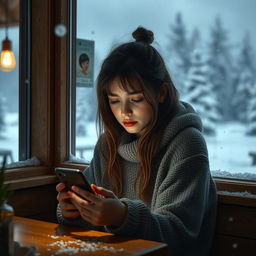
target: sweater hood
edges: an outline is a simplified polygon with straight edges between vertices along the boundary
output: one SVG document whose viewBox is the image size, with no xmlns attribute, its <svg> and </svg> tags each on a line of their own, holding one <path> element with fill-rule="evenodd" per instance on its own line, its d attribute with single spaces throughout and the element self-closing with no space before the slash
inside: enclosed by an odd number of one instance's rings
<svg viewBox="0 0 256 256">
<path fill-rule="evenodd" d="M 180 101 L 175 115 L 172 118 L 164 130 L 160 145 L 160 149 L 167 145 L 172 140 L 181 132 L 185 129 L 190 127 L 198 129 L 200 131 L 202 131 L 202 122 L 199 116 L 195 111 L 191 105 L 185 102 Z M 132 136 L 125 132 L 122 136 L 121 142 L 118 151 L 119 155 L 126 160 L 132 162 L 139 162 L 136 156 L 136 151 L 138 140 L 132 140 Z"/>
</svg>

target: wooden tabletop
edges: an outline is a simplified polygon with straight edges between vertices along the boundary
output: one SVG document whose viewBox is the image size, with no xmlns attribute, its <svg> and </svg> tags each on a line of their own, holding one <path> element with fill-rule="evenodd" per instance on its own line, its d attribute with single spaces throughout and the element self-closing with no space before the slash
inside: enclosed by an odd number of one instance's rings
<svg viewBox="0 0 256 256">
<path fill-rule="evenodd" d="M 139 239 L 132 239 L 118 236 L 108 233 L 89 230 L 85 231 L 82 229 L 62 226 L 58 224 L 19 217 L 15 217 L 14 222 L 14 240 L 18 242 L 23 246 L 37 246 L 37 252 L 40 256 L 49 255 L 76 255 L 110 256 L 147 255 L 153 256 L 151 255 L 162 256 L 167 255 L 167 248 L 166 244 L 157 242 Z"/>
</svg>

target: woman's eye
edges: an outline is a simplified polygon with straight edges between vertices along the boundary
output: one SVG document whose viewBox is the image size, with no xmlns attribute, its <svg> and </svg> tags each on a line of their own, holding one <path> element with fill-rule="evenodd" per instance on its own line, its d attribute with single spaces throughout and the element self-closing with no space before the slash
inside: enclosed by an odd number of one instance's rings
<svg viewBox="0 0 256 256">
<path fill-rule="evenodd" d="M 115 104 L 119 102 L 118 100 L 109 100 L 110 105 L 111 104 Z"/>
<path fill-rule="evenodd" d="M 144 101 L 143 100 L 143 98 L 140 98 L 136 99 L 131 99 L 131 102 L 135 102 L 136 103 Z"/>
</svg>

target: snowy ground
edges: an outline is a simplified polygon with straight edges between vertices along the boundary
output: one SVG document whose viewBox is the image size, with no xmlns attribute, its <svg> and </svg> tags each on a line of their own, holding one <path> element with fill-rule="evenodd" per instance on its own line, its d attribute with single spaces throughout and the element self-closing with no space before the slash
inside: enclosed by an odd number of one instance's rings
<svg viewBox="0 0 256 256">
<path fill-rule="evenodd" d="M 216 127 L 217 135 L 214 137 L 205 137 L 207 143 L 209 154 L 211 170 L 217 171 L 215 170 L 226 171 L 232 173 L 236 173 L 238 172 L 243 173 L 247 172 L 256 175 L 256 166 L 252 164 L 252 160 L 248 153 L 250 151 L 256 151 L 256 136 L 245 136 L 245 128 L 244 124 L 232 122 L 232 123 L 221 124 Z M 15 161 L 18 161 L 18 118 L 17 114 L 8 114 L 6 120 L 7 124 L 7 128 L 4 134 L 4 139 L 0 137 L 0 149 L 8 149 L 12 150 L 13 156 Z M 90 122 L 87 129 L 88 133 L 86 137 L 76 137 L 76 143 L 77 147 L 92 146 L 96 143 L 97 138 L 95 124 Z M 92 158 L 93 150 L 84 151 L 84 159 L 88 161 Z M 76 151 L 76 156 L 80 157 L 80 152 Z"/>
<path fill-rule="evenodd" d="M 19 125 L 18 114 L 16 113 L 12 113 L 7 115 L 6 116 L 5 121 L 7 125 L 5 130 L 0 138 L 0 153 L 1 151 L 2 150 L 11 150 L 14 161 L 17 161 L 18 159 L 18 123 Z M 0 163 L 2 160 L 0 155 L 0 157 Z M 10 162 L 10 160 L 8 157 L 8 162 Z"/>
<path fill-rule="evenodd" d="M 233 172 L 248 172 L 256 174 L 256 166 L 252 164 L 252 159 L 247 152 L 251 151 L 256 152 L 256 136 L 246 136 L 245 131 L 246 127 L 243 124 L 235 122 L 231 122 L 229 123 L 223 124 L 216 127 L 217 133 L 217 137 L 205 137 L 207 142 L 210 160 L 211 170 L 217 170 Z"/>
</svg>

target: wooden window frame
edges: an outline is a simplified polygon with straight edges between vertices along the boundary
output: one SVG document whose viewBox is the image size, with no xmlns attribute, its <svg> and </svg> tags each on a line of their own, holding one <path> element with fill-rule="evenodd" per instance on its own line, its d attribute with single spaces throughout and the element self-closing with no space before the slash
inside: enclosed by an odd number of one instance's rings
<svg viewBox="0 0 256 256">
<path fill-rule="evenodd" d="M 10 188 L 13 190 L 58 182 L 52 172 L 54 164 L 55 151 L 54 138 L 55 116 L 54 118 L 55 101 L 54 74 L 55 70 L 54 55 L 54 37 L 53 33 L 54 15 L 54 1 L 48 0 L 42 1 L 38 0 L 34 0 L 30 2 L 31 15 L 30 30 L 30 71 L 30 87 L 31 85 L 29 104 L 30 102 L 30 126 L 26 127 L 30 130 L 30 155 L 38 158 L 41 162 L 40 166 L 22 167 L 8 170 L 6 173 L 6 182 L 10 184 Z M 26 14 L 26 9 L 20 6 L 20 21 Z M 21 64 L 26 55 L 22 48 L 20 54 Z M 24 45 L 24 38 L 22 32 L 24 28 L 21 26 L 21 38 L 20 45 Z M 20 74 L 22 78 L 24 71 L 23 65 L 20 65 Z M 21 0 L 20 5 L 25 4 Z"/>
<path fill-rule="evenodd" d="M 82 170 L 87 166 L 83 164 L 73 163 L 66 162 L 69 156 L 69 98 L 70 93 L 69 84 L 70 80 L 69 71 L 69 52 L 71 40 L 68 35 L 61 37 L 54 36 L 54 26 L 57 24 L 64 24 L 69 32 L 71 22 L 69 13 L 71 0 L 47 0 L 43 1 L 39 0 L 32 0 L 31 5 L 31 89 L 31 125 L 30 129 L 31 133 L 31 156 L 36 156 L 41 162 L 41 166 L 16 168 L 9 170 L 6 174 L 6 179 L 13 190 L 18 189 L 48 184 L 57 183 L 57 180 L 52 170 L 58 166 L 76 168 Z M 236 179 L 213 177 L 219 191 L 241 192 L 245 191 L 256 194 L 256 182 Z M 224 202 L 237 200 L 236 197 L 225 195 L 219 195 L 219 199 Z M 73 27 L 75 23 L 73 16 Z"/>
</svg>

